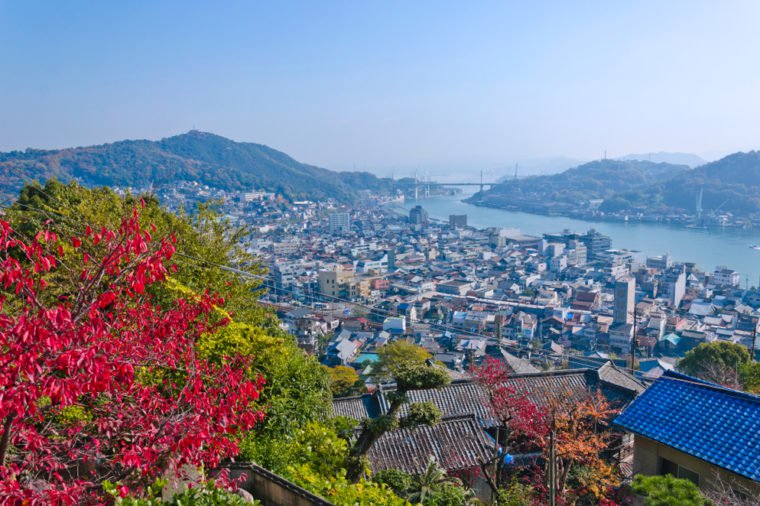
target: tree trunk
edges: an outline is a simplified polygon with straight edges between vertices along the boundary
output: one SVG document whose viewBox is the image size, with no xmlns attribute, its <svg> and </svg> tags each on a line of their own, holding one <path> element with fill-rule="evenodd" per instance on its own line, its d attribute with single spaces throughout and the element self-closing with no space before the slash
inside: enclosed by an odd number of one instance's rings
<svg viewBox="0 0 760 506">
<path fill-rule="evenodd" d="M 10 442 L 10 438 L 11 430 L 14 419 L 16 415 L 12 413 L 7 415 L 3 423 L 3 431 L 2 438 L 0 438 L 0 466 L 5 466 L 6 459 Z"/>
</svg>

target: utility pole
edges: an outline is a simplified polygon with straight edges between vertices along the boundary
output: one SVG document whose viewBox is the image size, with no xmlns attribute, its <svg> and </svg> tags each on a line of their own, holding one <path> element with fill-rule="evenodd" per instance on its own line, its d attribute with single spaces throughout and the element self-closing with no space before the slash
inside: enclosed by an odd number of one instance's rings
<svg viewBox="0 0 760 506">
<path fill-rule="evenodd" d="M 637 341 L 637 311 L 634 299 L 633 324 L 633 333 L 631 341 L 631 360 L 630 371 L 631 375 L 635 375 L 635 363 L 636 349 L 638 344 Z"/>
<path fill-rule="evenodd" d="M 555 440 L 555 434 L 554 421 L 552 421 L 552 427 L 550 432 L 549 447 L 549 468 L 548 472 L 549 482 L 549 501 L 550 506 L 556 506 L 556 479 L 555 475 L 556 471 Z"/>
<path fill-rule="evenodd" d="M 752 320 L 753 327 L 752 330 L 751 356 L 751 361 L 754 362 L 755 360 L 756 343 L 757 337 L 757 329 L 758 321 L 757 317 L 753 317 Z"/>
</svg>

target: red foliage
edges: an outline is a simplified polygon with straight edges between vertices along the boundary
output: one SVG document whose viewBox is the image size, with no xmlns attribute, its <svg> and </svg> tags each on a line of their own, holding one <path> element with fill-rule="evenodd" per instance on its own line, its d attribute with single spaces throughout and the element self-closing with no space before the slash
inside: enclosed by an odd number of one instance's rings
<svg viewBox="0 0 760 506">
<path fill-rule="evenodd" d="M 198 337 L 225 323 L 215 323 L 210 310 L 222 301 L 206 294 L 195 300 L 182 300 L 169 309 L 154 305 L 144 288 L 167 278 L 166 264 L 175 252 L 173 237 L 156 242 L 139 226 L 137 210 L 116 230 L 104 229 L 61 241 L 52 230 L 43 230 L 31 241 L 18 240 L 8 223 L 0 221 L 0 351 L 0 495 L 5 501 L 74 504 L 96 499 L 103 479 L 122 483 L 134 491 L 168 470 L 179 471 L 184 465 L 213 467 L 239 452 L 233 436 L 254 426 L 264 415 L 255 406 L 264 380 L 249 381 L 245 376 L 246 364 L 234 356 L 220 365 L 198 358 L 195 347 Z M 50 296 L 48 282 L 54 283 L 59 271 L 73 272 L 78 280 L 64 295 Z M 62 244 L 71 244 L 64 264 Z"/>
<path fill-rule="evenodd" d="M 483 385 L 488 393 L 488 406 L 494 417 L 503 425 L 508 425 L 513 436 L 531 439 L 542 438 L 548 431 L 548 420 L 545 412 L 541 410 L 523 394 L 506 382 L 509 378 L 509 372 L 501 361 L 491 357 L 487 357 L 481 366 L 474 369 L 474 374 L 478 382 Z"/>
</svg>

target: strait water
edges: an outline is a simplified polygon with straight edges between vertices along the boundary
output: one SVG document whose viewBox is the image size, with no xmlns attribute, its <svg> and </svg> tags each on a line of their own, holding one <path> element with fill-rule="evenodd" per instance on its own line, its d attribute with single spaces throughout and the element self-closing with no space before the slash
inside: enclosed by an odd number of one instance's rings
<svg viewBox="0 0 760 506">
<path fill-rule="evenodd" d="M 557 232 L 567 229 L 577 232 L 584 232 L 592 228 L 612 238 L 613 247 L 639 251 L 641 257 L 668 253 L 677 261 L 695 262 L 700 270 L 711 271 L 717 266 L 724 265 L 741 272 L 743 288 L 748 281 L 749 286 L 758 286 L 760 277 L 760 251 L 750 249 L 751 245 L 760 244 L 760 229 L 747 230 L 730 228 L 694 229 L 654 224 L 590 221 L 560 217 L 537 215 L 475 206 L 462 202 L 468 193 L 451 196 L 434 197 L 416 202 L 409 200 L 402 207 L 409 209 L 419 203 L 434 218 L 447 221 L 450 214 L 468 214 L 468 225 L 480 228 L 492 227 L 519 228 L 523 233 L 539 236 L 544 233 Z"/>
</svg>

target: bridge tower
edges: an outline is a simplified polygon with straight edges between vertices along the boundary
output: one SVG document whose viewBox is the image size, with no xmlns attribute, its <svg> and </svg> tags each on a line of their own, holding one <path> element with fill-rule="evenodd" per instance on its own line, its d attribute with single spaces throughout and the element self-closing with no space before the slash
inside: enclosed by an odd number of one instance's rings
<svg viewBox="0 0 760 506">
<path fill-rule="evenodd" d="M 480 193 L 483 193 L 484 189 L 483 176 L 483 170 L 481 170 L 480 173 Z"/>
</svg>

